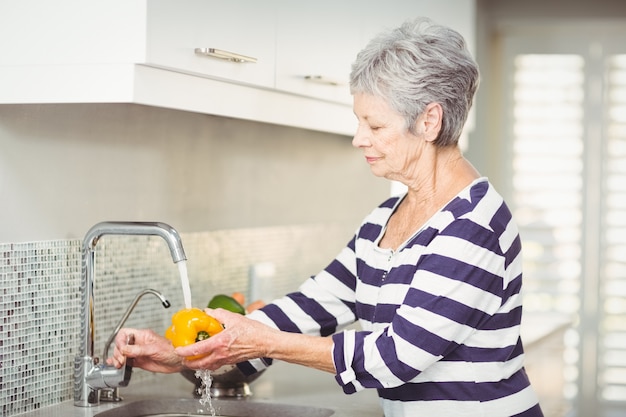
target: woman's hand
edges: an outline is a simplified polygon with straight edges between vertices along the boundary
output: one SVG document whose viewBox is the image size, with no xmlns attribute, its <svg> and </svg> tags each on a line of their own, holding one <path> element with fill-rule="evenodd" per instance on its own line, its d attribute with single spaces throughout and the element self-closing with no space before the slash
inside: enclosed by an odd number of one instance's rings
<svg viewBox="0 0 626 417">
<path fill-rule="evenodd" d="M 269 356 L 271 352 L 266 348 L 272 344 L 267 342 L 280 335 L 280 332 L 254 320 L 249 319 L 242 315 L 219 308 L 217 309 L 205 309 L 206 313 L 220 321 L 224 326 L 224 330 L 205 340 L 187 346 L 175 348 L 175 353 L 182 357 L 189 357 L 202 356 L 193 360 L 183 359 L 184 366 L 193 369 L 207 369 L 214 370 L 222 366 L 236 363 L 256 358 Z"/>
<path fill-rule="evenodd" d="M 310 336 L 297 333 L 283 332 L 247 317 L 221 309 L 206 309 L 207 314 L 211 315 L 224 325 L 223 331 L 207 339 L 188 346 L 176 348 L 174 352 L 183 357 L 202 355 L 202 357 L 192 360 L 183 359 L 183 364 L 186 368 L 215 370 L 222 366 L 262 357 L 272 358 L 302 365 L 333 373 L 335 368 L 332 356 L 333 340 L 329 337 Z"/>
<path fill-rule="evenodd" d="M 150 330 L 121 329 L 116 338 L 114 356 L 106 361 L 120 368 L 125 362 L 125 357 L 134 358 L 134 366 L 153 372 L 170 373 L 178 372 L 186 368 L 215 370 L 225 365 L 229 365 L 256 358 L 267 357 L 311 367 L 333 373 L 335 369 L 332 357 L 332 338 L 283 332 L 242 315 L 222 309 L 206 309 L 207 314 L 211 315 L 224 325 L 224 330 L 202 341 L 186 346 L 174 348 L 170 341 Z M 130 346 L 126 342 L 130 334 L 134 334 L 135 344 Z M 191 361 L 185 357 L 202 356 Z"/>
<path fill-rule="evenodd" d="M 125 364 L 126 357 L 135 359 L 133 366 L 154 372 L 167 373 L 173 373 L 178 372 L 184 369 L 182 365 L 182 358 L 176 354 L 170 341 L 159 335 L 153 331 L 148 329 L 136 329 L 124 328 L 119 331 L 115 339 L 115 346 L 113 357 L 107 359 L 107 364 L 115 365 L 118 369 Z M 128 346 L 127 341 L 130 334 L 134 334 L 135 344 Z"/>
</svg>

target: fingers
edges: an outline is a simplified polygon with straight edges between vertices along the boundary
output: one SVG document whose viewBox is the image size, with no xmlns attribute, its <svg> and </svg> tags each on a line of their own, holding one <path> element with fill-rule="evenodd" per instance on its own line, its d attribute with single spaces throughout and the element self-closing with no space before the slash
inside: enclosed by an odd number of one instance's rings
<svg viewBox="0 0 626 417">
<path fill-rule="evenodd" d="M 122 352 L 119 350 L 117 346 L 116 346 L 112 357 L 106 359 L 106 363 L 110 365 L 114 365 L 117 368 L 121 368 L 124 364 L 126 359 Z"/>
<path fill-rule="evenodd" d="M 257 324 L 244 316 L 222 309 L 206 309 L 207 314 L 211 315 L 224 325 L 225 330 L 203 341 L 174 349 L 170 341 L 151 330 L 126 328 L 120 330 L 116 336 L 113 356 L 106 361 L 118 368 L 123 366 L 127 358 L 134 358 L 134 366 L 151 371 L 160 372 L 179 372 L 183 365 L 191 369 L 207 369 L 214 370 L 224 365 L 236 363 L 256 356 L 257 341 L 260 334 Z M 129 346 L 128 338 L 131 333 L 135 338 L 135 344 Z"/>
<path fill-rule="evenodd" d="M 210 338 L 190 345 L 178 347 L 173 350 L 178 355 L 184 358 L 191 357 L 200 356 L 204 356 L 211 352 L 215 336 L 210 337 Z"/>
<path fill-rule="evenodd" d="M 207 339 L 207 340 L 181 348 L 176 348 L 176 354 L 183 356 L 182 360 L 183 366 L 189 369 L 201 370 L 206 369 L 211 370 L 215 370 L 224 365 L 236 363 L 233 358 L 226 353 L 224 353 L 221 347 L 221 343 L 215 343 L 211 344 L 202 342 L 207 342 L 211 339 Z M 214 340 L 212 342 L 218 342 L 220 341 Z"/>
<path fill-rule="evenodd" d="M 138 345 L 125 345 L 120 348 L 120 350 L 121 354 L 125 356 L 125 357 L 134 358 L 147 355 L 148 353 L 144 351 L 144 346 Z"/>
<path fill-rule="evenodd" d="M 187 346 L 175 348 L 175 353 L 183 357 L 185 366 L 192 369 L 208 369 L 213 370 L 225 365 L 234 364 L 242 361 L 261 356 L 261 351 L 258 350 L 259 340 L 263 338 L 263 332 L 267 327 L 236 313 L 221 309 L 207 309 L 206 312 L 225 325 L 225 329 L 221 332 L 216 334 L 205 340 Z"/>
<path fill-rule="evenodd" d="M 144 354 L 142 347 L 147 344 L 147 340 L 153 332 L 149 330 L 126 328 L 122 328 L 115 337 L 115 345 L 112 358 L 106 358 L 107 363 L 118 368 L 122 367 L 126 361 L 126 357 L 138 357 Z M 130 335 L 134 335 L 135 339 L 135 345 L 129 345 L 128 343 Z"/>
<path fill-rule="evenodd" d="M 223 312 L 227 312 L 226 310 L 219 308 L 215 309 L 209 308 L 205 308 L 204 311 L 207 314 L 217 319 L 221 322 L 223 321 L 219 318 L 225 316 L 221 313 Z"/>
<path fill-rule="evenodd" d="M 185 367 L 191 369 L 203 369 L 214 370 L 227 363 L 233 363 L 227 361 L 232 360 L 227 349 L 229 337 L 225 330 L 207 339 L 190 345 L 178 347 L 174 349 L 175 354 L 182 357 L 182 362 Z"/>
<path fill-rule="evenodd" d="M 116 340 L 116 344 L 113 357 L 109 362 L 119 368 L 124 364 L 127 358 L 133 358 L 135 367 L 144 369 L 153 372 L 169 373 L 182 371 L 181 357 L 176 354 L 170 341 L 151 330 L 147 329 L 122 329 Z M 129 345 L 126 340 L 126 336 L 131 334 L 135 334 L 135 344 Z"/>
<path fill-rule="evenodd" d="M 120 368 L 125 365 L 127 357 L 136 357 L 141 355 L 141 349 L 139 346 L 131 345 L 123 344 L 125 345 L 116 345 L 114 349 L 113 355 L 111 358 L 107 358 L 106 361 L 109 365 L 113 365 L 117 368 Z"/>
<path fill-rule="evenodd" d="M 221 366 L 214 362 L 206 359 L 207 358 L 199 358 L 197 359 L 183 359 L 183 364 L 185 368 L 196 370 L 214 370 L 219 368 Z"/>
<path fill-rule="evenodd" d="M 243 316 L 240 314 L 236 313 L 220 308 L 215 309 L 205 308 L 205 313 L 213 317 L 219 321 L 225 327 L 227 327 L 229 323 L 233 323 L 245 316 Z"/>
</svg>

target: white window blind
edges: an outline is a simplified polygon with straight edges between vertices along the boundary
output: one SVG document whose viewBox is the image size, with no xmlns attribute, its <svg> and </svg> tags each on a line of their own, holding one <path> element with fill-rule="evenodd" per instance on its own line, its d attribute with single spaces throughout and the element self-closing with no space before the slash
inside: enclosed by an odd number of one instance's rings
<svg viewBox="0 0 626 417">
<path fill-rule="evenodd" d="M 578 300 L 581 270 L 582 181 L 583 129 L 583 61 L 579 55 L 518 55 L 515 61 L 513 147 L 513 167 L 514 215 L 521 229 L 524 244 L 525 298 L 525 308 L 529 311 L 558 311 L 573 314 L 580 306 Z"/>
<path fill-rule="evenodd" d="M 608 58 L 607 78 L 606 131 L 607 141 L 605 182 L 603 228 L 602 272 L 603 280 L 601 287 L 602 309 L 599 340 L 601 349 L 599 357 L 600 373 L 600 395 L 603 400 L 611 402 L 626 402 L 626 55 L 615 55 Z"/>
<path fill-rule="evenodd" d="M 524 312 L 572 317 L 572 324 L 563 339 L 564 350 L 556 360 L 562 361 L 563 399 L 565 406 L 555 417 L 614 417 L 626 415 L 626 45 L 619 36 L 579 35 L 575 37 L 554 31 L 550 34 L 511 34 L 504 42 L 504 75 L 502 116 L 507 122 L 503 128 L 504 138 L 510 146 L 508 155 L 511 168 L 509 201 L 520 230 L 524 252 Z"/>
<path fill-rule="evenodd" d="M 583 209 L 584 95 L 584 60 L 580 55 L 538 54 L 519 54 L 514 59 L 513 95 L 512 160 L 513 213 L 520 228 L 524 251 L 524 309 L 526 313 L 559 314 L 571 315 L 573 321 L 580 306 Z M 578 394 L 578 380 L 579 336 L 574 330 L 569 330 L 563 359 L 563 395 L 569 402 Z"/>
</svg>

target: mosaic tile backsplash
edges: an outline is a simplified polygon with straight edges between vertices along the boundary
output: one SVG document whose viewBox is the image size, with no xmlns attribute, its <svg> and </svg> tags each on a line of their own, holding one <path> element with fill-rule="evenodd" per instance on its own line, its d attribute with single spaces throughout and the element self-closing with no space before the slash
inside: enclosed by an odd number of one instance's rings
<svg viewBox="0 0 626 417">
<path fill-rule="evenodd" d="M 59 240 L 21 243 L 0 243 L 0 400 L 2 416 L 8 417 L 73 399 L 73 362 L 80 343 L 80 292 L 82 240 Z M 249 296 L 249 271 L 253 264 L 273 262 L 275 271 L 271 284 L 270 295 L 277 296 L 296 289 L 301 282 L 324 267 L 348 239 L 337 227 L 325 225 L 296 226 L 231 230 L 181 234 L 186 255 L 194 306 L 203 307 L 214 294 L 240 291 Z M 95 344 L 97 356 L 101 357 L 106 341 L 130 304 L 142 290 L 150 288 L 160 292 L 172 303 L 170 309 L 165 309 L 157 298 L 148 293 L 141 298 L 124 326 L 150 328 L 162 334 L 169 324 L 171 315 L 184 306 L 178 267 L 173 263 L 165 242 L 159 237 L 106 235 L 96 245 L 95 310 Z M 134 372 L 132 383 L 150 376 L 146 371 Z M 327 242 L 338 242 L 334 246 Z"/>
</svg>

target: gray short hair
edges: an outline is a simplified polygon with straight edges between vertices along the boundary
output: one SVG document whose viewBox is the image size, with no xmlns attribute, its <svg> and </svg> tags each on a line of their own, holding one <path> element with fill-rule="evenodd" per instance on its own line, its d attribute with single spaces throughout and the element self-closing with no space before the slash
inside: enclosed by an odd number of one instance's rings
<svg viewBox="0 0 626 417">
<path fill-rule="evenodd" d="M 457 145 L 479 84 L 479 69 L 467 48 L 464 38 L 454 30 L 438 24 L 427 18 L 419 18 L 406 22 L 398 28 L 384 32 L 373 38 L 357 56 L 350 75 L 350 85 L 351 93 L 367 93 L 384 98 L 394 110 L 404 116 L 408 129 L 412 131 L 415 121 L 429 103 L 437 102 L 443 107 L 443 117 L 442 130 L 434 143 L 439 146 Z"/>
</svg>

